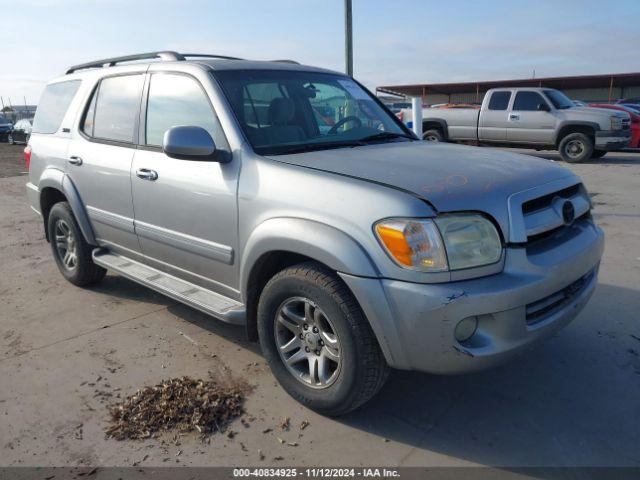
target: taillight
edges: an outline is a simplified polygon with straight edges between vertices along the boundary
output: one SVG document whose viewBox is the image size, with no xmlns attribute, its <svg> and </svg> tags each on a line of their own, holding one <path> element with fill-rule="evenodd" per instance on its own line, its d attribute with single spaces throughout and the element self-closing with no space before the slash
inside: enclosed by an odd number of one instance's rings
<svg viewBox="0 0 640 480">
<path fill-rule="evenodd" d="M 27 145 L 24 149 L 24 156 L 25 164 L 27 171 L 28 171 L 30 167 L 31 155 L 32 151 L 30 146 Z"/>
</svg>

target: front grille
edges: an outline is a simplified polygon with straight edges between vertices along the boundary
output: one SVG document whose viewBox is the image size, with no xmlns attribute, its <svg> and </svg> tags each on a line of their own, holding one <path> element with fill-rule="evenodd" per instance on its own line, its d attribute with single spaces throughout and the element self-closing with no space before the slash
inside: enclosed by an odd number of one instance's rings
<svg viewBox="0 0 640 480">
<path fill-rule="evenodd" d="M 522 212 L 528 245 L 561 233 L 565 229 L 589 216 L 591 205 L 588 195 L 582 184 L 578 183 L 569 187 L 527 201 L 522 204 Z"/>
<path fill-rule="evenodd" d="M 578 194 L 581 188 L 581 184 L 577 184 L 556 192 L 525 202 L 522 206 L 523 215 L 526 215 L 539 209 L 549 208 L 554 198 L 557 197 L 568 199 Z"/>
<path fill-rule="evenodd" d="M 595 274 L 595 270 L 593 270 L 564 288 L 550 295 L 530 304 L 526 305 L 526 321 L 527 325 L 533 325 L 545 319 L 561 309 L 570 302 L 583 291 L 590 282 Z"/>
</svg>

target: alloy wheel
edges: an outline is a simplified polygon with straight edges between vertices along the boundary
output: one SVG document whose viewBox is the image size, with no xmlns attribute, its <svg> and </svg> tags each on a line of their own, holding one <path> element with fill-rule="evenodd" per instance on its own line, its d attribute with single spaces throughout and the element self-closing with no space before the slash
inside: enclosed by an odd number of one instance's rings
<svg viewBox="0 0 640 480">
<path fill-rule="evenodd" d="M 303 297 L 292 297 L 283 302 L 276 312 L 274 330 L 276 345 L 280 357 L 287 369 L 296 379 L 309 387 L 319 389 L 328 387 L 337 379 L 342 363 L 340 341 L 333 325 L 327 315 L 312 301 Z"/>
<path fill-rule="evenodd" d="M 77 246 L 75 236 L 66 221 L 62 219 L 58 219 L 55 224 L 54 232 L 55 236 L 55 244 L 59 259 L 67 270 L 73 270 L 77 264 Z"/>
<path fill-rule="evenodd" d="M 565 149 L 565 153 L 571 158 L 578 158 L 585 152 L 585 147 L 584 143 L 580 140 L 572 140 L 566 143 Z"/>
</svg>

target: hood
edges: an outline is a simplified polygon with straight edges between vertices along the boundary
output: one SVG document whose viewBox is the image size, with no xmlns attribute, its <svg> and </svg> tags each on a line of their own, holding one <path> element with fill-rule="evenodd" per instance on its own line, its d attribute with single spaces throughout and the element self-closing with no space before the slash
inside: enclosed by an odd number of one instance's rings
<svg viewBox="0 0 640 480">
<path fill-rule="evenodd" d="M 573 107 L 573 108 L 562 111 L 567 112 L 574 114 L 579 114 L 583 116 L 596 116 L 600 117 L 602 115 L 611 116 L 615 116 L 625 118 L 629 115 L 625 112 L 620 110 L 604 108 L 592 107 Z"/>
<path fill-rule="evenodd" d="M 576 177 L 573 173 L 551 161 L 535 157 L 505 152 L 491 149 L 448 144 L 415 141 L 411 142 L 398 142 L 358 147 L 273 156 L 273 160 L 361 179 L 407 191 L 431 204 L 438 212 L 479 211 L 491 215 L 501 226 L 504 236 L 508 239 L 508 199 L 510 195 L 565 177 Z"/>
</svg>

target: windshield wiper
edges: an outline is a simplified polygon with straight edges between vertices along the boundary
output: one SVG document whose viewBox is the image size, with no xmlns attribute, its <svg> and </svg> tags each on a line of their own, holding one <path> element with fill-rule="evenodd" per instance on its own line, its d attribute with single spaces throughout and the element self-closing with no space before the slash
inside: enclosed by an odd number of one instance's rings
<svg viewBox="0 0 640 480">
<path fill-rule="evenodd" d="M 352 140 L 354 141 L 330 142 L 313 143 L 286 147 L 274 148 L 273 151 L 266 151 L 262 154 L 269 155 L 281 155 L 306 152 L 341 148 L 362 146 L 366 144 L 359 140 Z"/>
<path fill-rule="evenodd" d="M 415 138 L 407 134 L 402 133 L 388 132 L 378 132 L 380 133 L 373 134 L 360 139 L 359 141 L 365 143 L 372 142 L 380 140 L 392 139 L 401 138 L 406 138 L 411 140 L 415 140 Z"/>
</svg>

